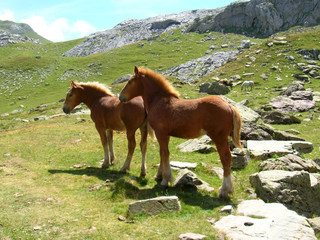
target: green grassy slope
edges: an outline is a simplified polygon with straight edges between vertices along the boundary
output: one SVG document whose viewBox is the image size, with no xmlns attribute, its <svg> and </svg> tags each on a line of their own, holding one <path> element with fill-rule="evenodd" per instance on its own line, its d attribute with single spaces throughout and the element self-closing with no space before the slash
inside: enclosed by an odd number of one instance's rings
<svg viewBox="0 0 320 240">
<path fill-rule="evenodd" d="M 62 113 L 62 103 L 56 102 L 65 97 L 71 79 L 78 81 L 97 81 L 109 84 L 123 74 L 132 73 L 134 65 L 145 66 L 160 71 L 170 67 L 204 55 L 211 45 L 216 45 L 219 52 L 222 43 L 238 46 L 245 37 L 240 35 L 215 33 L 182 35 L 179 30 L 163 35 L 151 42 L 147 41 L 103 53 L 81 58 L 62 58 L 62 53 L 79 43 L 84 39 L 60 43 L 52 43 L 40 45 L 26 44 L 9 45 L 0 49 L 0 114 L 21 108 L 23 112 L 0 117 L 0 199 L 0 208 L 4 210 L 0 216 L 0 239 L 164 239 L 177 239 L 181 233 L 192 232 L 207 235 L 209 239 L 221 239 L 207 219 L 218 219 L 226 214 L 219 212 L 223 206 L 229 204 L 235 206 L 243 199 L 251 199 L 246 189 L 251 187 L 248 179 L 250 175 L 258 171 L 259 161 L 252 160 L 245 169 L 233 171 L 235 192 L 230 201 L 222 202 L 218 200 L 218 190 L 222 181 L 209 169 L 213 166 L 221 167 L 218 154 L 182 153 L 175 147 L 186 140 L 171 137 L 170 146 L 170 160 L 199 163 L 195 173 L 216 189 L 211 193 L 173 188 L 163 189 L 153 180 L 159 161 L 159 148 L 157 143 L 148 139 L 147 164 L 147 178 L 139 178 L 141 154 L 137 146 L 132 162 L 130 174 L 122 174 L 118 172 L 125 160 L 127 148 L 125 133 L 115 133 L 114 145 L 117 161 L 110 169 L 102 170 L 99 163 L 103 156 L 100 140 L 93 123 L 88 115 L 80 116 L 75 115 L 58 117 L 45 121 L 32 121 L 35 117 Z M 238 74 L 244 79 L 253 79 L 256 83 L 256 87 L 251 93 L 241 92 L 240 86 L 236 86 L 227 96 L 237 102 L 248 98 L 250 107 L 255 108 L 268 103 L 271 98 L 279 94 L 279 88 L 287 86 L 293 79 L 292 74 L 300 72 L 294 65 L 307 61 L 297 54 L 297 49 L 320 49 L 319 27 L 307 29 L 293 29 L 278 36 L 286 35 L 288 44 L 269 47 L 265 45 L 273 39 L 251 39 L 256 45 L 245 51 L 235 60 L 202 79 L 194 86 L 180 84 L 178 89 L 183 97 L 188 96 L 192 98 L 204 96 L 197 91 L 198 85 L 216 76 L 226 78 Z M 182 209 L 181 213 L 171 213 L 154 216 L 140 215 L 131 219 L 127 214 L 128 204 L 134 201 L 164 195 L 177 195 L 181 201 Z M 320 112 L 318 107 L 312 111 L 313 120 L 299 124 L 274 127 L 284 130 L 294 128 L 301 132 L 300 136 L 314 144 L 314 151 L 309 154 L 303 154 L 303 158 L 316 158 L 320 155 L 319 124 Z M 310 83 L 305 87 L 320 91 L 320 81 L 312 78 Z M 129 223 L 118 220 L 119 214 L 135 222 Z M 52 103 L 32 111 L 28 111 L 42 103 Z M 119 92 L 123 84 L 111 87 L 114 92 Z M 297 114 L 300 119 L 307 118 L 310 113 Z M 264 72 L 270 79 L 265 82 L 260 76 Z M 243 73 L 254 73 L 253 77 L 243 77 Z M 295 61 L 288 61 L 287 54 L 295 57 Z M 75 164 L 87 164 L 81 168 L 74 168 Z M 278 65 L 279 69 L 273 70 L 272 65 Z M 203 41 L 209 37 L 216 40 Z M 101 187 L 92 191 L 92 187 Z"/>
</svg>

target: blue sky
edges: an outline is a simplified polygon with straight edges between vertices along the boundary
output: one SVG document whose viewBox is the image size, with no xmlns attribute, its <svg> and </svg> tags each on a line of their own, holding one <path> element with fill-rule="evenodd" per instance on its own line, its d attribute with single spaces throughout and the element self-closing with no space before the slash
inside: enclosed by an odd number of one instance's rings
<svg viewBox="0 0 320 240">
<path fill-rule="evenodd" d="M 20 23 L 27 23 L 40 35 L 52 41 L 57 42 L 75 39 L 89 35 L 94 32 L 113 28 L 117 24 L 124 20 L 131 19 L 142 19 L 164 14 L 179 13 L 184 11 L 208 8 L 217 8 L 226 6 L 235 0 L 189 0 L 185 1 L 181 0 L 71 0 L 0 0 L 0 20 L 8 20 Z"/>
</svg>

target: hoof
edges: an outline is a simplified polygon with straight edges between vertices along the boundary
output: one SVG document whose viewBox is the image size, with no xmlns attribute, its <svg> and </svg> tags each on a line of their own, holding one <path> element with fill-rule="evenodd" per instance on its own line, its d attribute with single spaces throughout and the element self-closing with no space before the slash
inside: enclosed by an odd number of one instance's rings
<svg viewBox="0 0 320 240">
<path fill-rule="evenodd" d="M 108 164 L 102 164 L 102 169 L 105 169 L 110 167 L 110 165 Z"/>
<path fill-rule="evenodd" d="M 126 174 L 128 170 L 125 168 L 121 168 L 119 172 L 122 173 Z"/>
<path fill-rule="evenodd" d="M 168 186 L 168 181 L 165 179 L 164 178 L 161 182 L 161 186 L 165 188 L 169 187 Z"/>
<path fill-rule="evenodd" d="M 161 176 L 157 175 L 154 177 L 155 181 L 159 182 L 162 181 L 162 176 L 160 175 Z"/>
<path fill-rule="evenodd" d="M 146 176 L 146 173 L 140 173 L 140 177 L 143 178 L 147 177 Z"/>
<path fill-rule="evenodd" d="M 224 201 L 229 201 L 230 199 L 231 198 L 227 195 L 229 194 L 224 193 L 220 193 L 219 196 L 219 200 Z"/>
</svg>

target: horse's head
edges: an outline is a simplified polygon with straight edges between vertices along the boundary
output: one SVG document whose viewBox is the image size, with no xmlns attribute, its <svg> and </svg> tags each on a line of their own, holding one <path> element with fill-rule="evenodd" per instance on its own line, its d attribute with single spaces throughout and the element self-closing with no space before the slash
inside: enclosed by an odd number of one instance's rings
<svg viewBox="0 0 320 240">
<path fill-rule="evenodd" d="M 121 91 L 120 94 L 119 98 L 121 102 L 127 102 L 133 98 L 137 96 L 141 96 L 143 92 L 143 86 L 141 81 L 145 78 L 145 76 L 135 65 L 134 72 L 135 70 L 135 74 L 129 79 L 127 83 Z"/>
<path fill-rule="evenodd" d="M 63 107 L 63 111 L 67 114 L 69 114 L 75 107 L 81 103 L 80 92 L 83 88 L 82 86 L 78 84 L 73 81 L 71 81 L 71 88 L 67 94 L 66 97 Z"/>
</svg>

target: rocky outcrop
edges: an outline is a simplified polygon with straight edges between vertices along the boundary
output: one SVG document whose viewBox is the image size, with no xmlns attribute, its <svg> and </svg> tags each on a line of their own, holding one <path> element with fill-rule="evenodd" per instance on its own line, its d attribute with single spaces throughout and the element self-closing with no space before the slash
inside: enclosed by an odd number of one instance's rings
<svg viewBox="0 0 320 240">
<path fill-rule="evenodd" d="M 39 39 L 36 39 L 30 38 L 26 36 L 22 36 L 19 34 L 12 34 L 6 31 L 0 30 L 0 47 L 1 47 L 7 44 L 16 44 L 20 42 L 30 42 L 34 43 L 39 44 L 41 43 Z"/>
<path fill-rule="evenodd" d="M 320 174 L 313 173 L 309 173 L 305 171 L 294 171 L 274 170 L 269 171 L 264 171 L 250 175 L 250 182 L 255 189 L 259 197 L 265 201 L 270 202 L 280 202 L 290 209 L 295 211 L 300 214 L 309 217 L 320 214 Z"/>
<path fill-rule="evenodd" d="M 137 19 L 124 21 L 114 27 L 114 28 L 92 34 L 85 41 L 66 52 L 62 55 L 69 57 L 74 56 L 86 56 L 106 51 L 144 40 L 150 40 L 159 35 L 168 31 L 176 29 L 187 25 L 191 23 L 196 19 L 201 19 L 206 16 L 210 15 L 214 15 L 222 11 L 223 8 L 219 9 L 208 9 L 188 11 L 177 14 L 162 15 L 150 18 L 139 20 Z"/>
<path fill-rule="evenodd" d="M 229 61 L 235 58 L 240 52 L 236 50 L 234 51 L 216 52 L 212 54 L 196 59 L 192 60 L 180 65 L 172 67 L 164 71 L 163 74 L 169 76 L 173 76 L 184 82 L 192 83 L 196 82 L 197 79 L 202 77 L 213 72 L 217 68 L 222 66 Z"/>
<path fill-rule="evenodd" d="M 215 16 L 208 17 L 194 23 L 189 29 L 191 31 L 198 31 L 203 33 L 207 31 L 215 31 L 236 32 L 250 34 L 270 35 L 278 31 L 282 31 L 298 25 L 303 26 L 310 26 L 318 24 L 320 19 L 320 6 L 319 1 L 311 0 L 300 1 L 282 0 L 257 0 L 245 1 L 247 0 L 233 3 L 226 7 L 224 11 Z"/>
<path fill-rule="evenodd" d="M 239 204 L 237 211 L 237 215 L 229 215 L 222 218 L 214 224 L 214 227 L 226 235 L 227 239 L 233 240 L 264 239 L 304 239 L 315 240 L 317 239 L 312 228 L 305 217 L 300 216 L 293 211 L 287 209 L 286 207 L 279 203 L 266 203 L 261 200 L 246 200 Z"/>
</svg>

